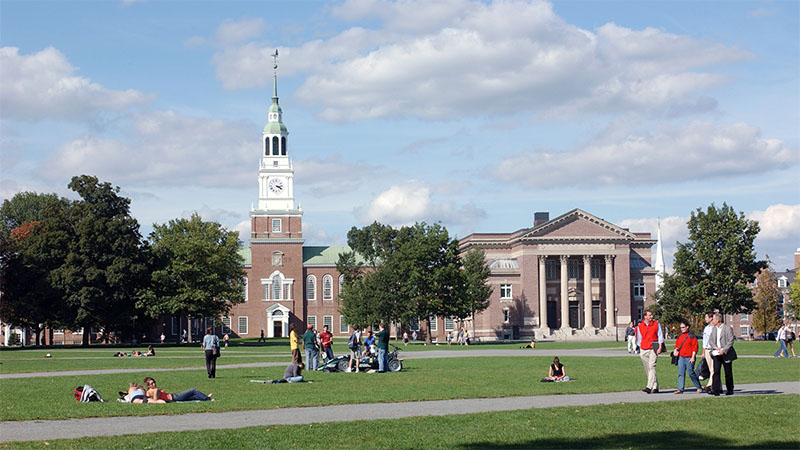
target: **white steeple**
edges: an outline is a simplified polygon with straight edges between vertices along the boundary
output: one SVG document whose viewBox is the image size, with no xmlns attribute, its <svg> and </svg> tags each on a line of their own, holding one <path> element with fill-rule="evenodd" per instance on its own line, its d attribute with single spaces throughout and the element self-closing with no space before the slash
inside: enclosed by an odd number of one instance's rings
<svg viewBox="0 0 800 450">
<path fill-rule="evenodd" d="M 664 281 L 665 269 L 664 255 L 663 254 L 661 233 L 660 228 L 660 219 L 658 223 L 656 254 L 655 268 L 656 272 L 655 277 L 655 285 L 656 291 L 662 287 Z"/>
<path fill-rule="evenodd" d="M 258 211 L 295 211 L 293 191 L 293 179 L 294 173 L 292 163 L 288 156 L 287 143 L 288 131 L 282 120 L 282 111 L 278 101 L 277 84 L 278 50 L 273 54 L 274 62 L 274 78 L 272 102 L 268 111 L 268 121 L 263 130 L 262 137 L 262 152 L 260 160 L 258 176 L 259 184 Z"/>
</svg>

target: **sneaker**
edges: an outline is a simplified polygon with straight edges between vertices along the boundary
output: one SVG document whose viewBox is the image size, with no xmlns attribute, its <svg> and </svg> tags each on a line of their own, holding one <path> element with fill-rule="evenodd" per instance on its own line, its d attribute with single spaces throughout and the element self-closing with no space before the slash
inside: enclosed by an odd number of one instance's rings
<svg viewBox="0 0 800 450">
<path fill-rule="evenodd" d="M 647 387 L 643 389 L 642 392 L 649 394 L 651 394 L 651 392 L 650 388 L 647 388 Z"/>
<path fill-rule="evenodd" d="M 652 389 L 651 392 L 653 394 L 659 393 L 659 391 L 656 387 L 656 389 Z"/>
</svg>

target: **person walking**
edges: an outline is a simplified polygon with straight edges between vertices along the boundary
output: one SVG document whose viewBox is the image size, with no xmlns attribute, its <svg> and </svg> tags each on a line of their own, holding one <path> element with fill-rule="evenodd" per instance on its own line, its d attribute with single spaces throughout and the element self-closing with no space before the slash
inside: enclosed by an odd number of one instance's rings
<svg viewBox="0 0 800 450">
<path fill-rule="evenodd" d="M 334 359 L 334 354 L 332 350 L 332 339 L 333 335 L 329 331 L 328 325 L 324 325 L 323 332 L 319 334 L 323 355 L 323 360 L 326 362 Z"/>
<path fill-rule="evenodd" d="M 657 357 L 661 352 L 661 345 L 664 341 L 662 330 L 658 322 L 654 320 L 652 311 L 645 311 L 644 320 L 636 327 L 637 337 L 637 344 L 640 349 L 640 356 L 647 378 L 647 385 L 642 391 L 648 394 L 659 392 L 656 370 Z"/>
<path fill-rule="evenodd" d="M 635 327 L 633 321 L 631 321 L 626 329 L 625 334 L 627 342 L 627 349 L 628 353 L 638 353 L 638 348 L 636 344 L 636 332 Z"/>
<path fill-rule="evenodd" d="M 712 353 L 714 364 L 714 375 L 712 379 L 712 388 L 710 394 L 718 396 L 722 393 L 720 365 L 725 372 L 726 390 L 726 395 L 734 395 L 734 384 L 732 368 L 732 363 L 737 357 L 736 353 L 733 347 L 734 337 L 733 329 L 728 325 L 723 323 L 723 319 L 721 313 L 715 313 L 713 317 L 713 327 L 711 335 Z"/>
<path fill-rule="evenodd" d="M 774 353 L 773 357 L 781 357 L 781 355 L 785 355 L 784 357 L 788 358 L 788 352 L 786 344 L 786 324 L 782 324 L 778 331 L 776 336 L 776 340 L 779 344 L 779 349 Z"/>
<path fill-rule="evenodd" d="M 258 343 L 266 343 L 265 334 L 263 329 L 261 329 L 260 332 L 260 336 L 257 342 Z"/>
<path fill-rule="evenodd" d="M 677 369 L 678 367 L 678 385 L 675 394 L 682 394 L 684 390 L 686 372 L 688 373 L 691 381 L 697 390 L 697 394 L 704 392 L 697 376 L 694 370 L 694 365 L 698 349 L 698 344 L 697 339 L 690 331 L 689 322 L 684 319 L 680 321 L 680 329 L 681 333 L 676 340 L 675 347 L 673 351 L 673 355 L 678 358 Z"/>
<path fill-rule="evenodd" d="M 787 346 L 791 351 L 791 357 L 796 357 L 795 351 L 794 350 L 793 343 L 796 338 L 796 337 L 795 333 L 791 330 L 789 328 L 787 324 L 786 331 L 786 342 Z"/>
<path fill-rule="evenodd" d="M 219 355 L 219 337 L 213 334 L 212 327 L 207 327 L 206 334 L 203 339 L 201 347 L 205 350 L 205 355 L 208 378 L 215 378 L 216 360 Z"/>
<path fill-rule="evenodd" d="M 296 364 L 300 364 L 302 362 L 301 355 L 299 348 L 299 343 L 300 339 L 296 331 L 296 326 L 293 322 L 290 326 L 290 331 L 289 335 L 290 347 L 292 355 L 292 363 Z"/>
<path fill-rule="evenodd" d="M 703 331 L 703 359 L 704 359 L 709 372 L 705 389 L 708 392 L 710 392 L 714 373 L 714 369 L 712 353 L 711 337 L 711 333 L 713 329 L 713 313 L 707 311 L 704 316 L 704 320 L 706 324 Z M 702 374 L 702 363 L 697 365 L 696 370 L 696 374 L 699 380 L 703 380 Z"/>
<path fill-rule="evenodd" d="M 317 336 L 313 329 L 313 325 L 309 324 L 307 327 L 307 331 L 303 334 L 302 338 L 306 359 L 306 365 L 309 370 L 316 370 L 319 362 L 319 355 L 317 347 Z"/>
<path fill-rule="evenodd" d="M 388 354 L 389 332 L 385 328 L 385 323 L 380 321 L 379 330 L 375 335 L 376 343 L 378 354 L 378 362 L 379 364 L 378 373 L 385 373 L 388 369 Z"/>
</svg>

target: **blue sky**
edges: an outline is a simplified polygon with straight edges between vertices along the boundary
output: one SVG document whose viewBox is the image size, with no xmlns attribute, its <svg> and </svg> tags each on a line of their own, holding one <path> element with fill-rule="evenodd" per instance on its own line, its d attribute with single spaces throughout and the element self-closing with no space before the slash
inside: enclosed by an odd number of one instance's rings
<svg viewBox="0 0 800 450">
<path fill-rule="evenodd" d="M 800 60 L 800 13 L 797 2 L 644 2 L 622 1 L 514 2 L 353 0 L 336 2 L 160 2 L 156 1 L 82 2 L 0 2 L 0 200 L 26 190 L 73 196 L 65 186 L 73 175 L 88 173 L 121 187 L 146 235 L 155 224 L 194 213 L 246 233 L 250 204 L 256 201 L 260 137 L 271 95 L 271 52 L 279 48 L 279 95 L 290 137 L 289 151 L 296 167 L 295 194 L 304 211 L 304 234 L 308 245 L 343 244 L 348 228 L 378 221 L 398 225 L 421 220 L 443 222 L 453 234 L 512 231 L 531 225 L 534 211 L 549 211 L 552 218 L 576 207 L 632 230 L 655 232 L 660 217 L 668 267 L 676 240 L 686 241 L 685 222 L 692 210 L 726 202 L 762 224 L 756 249 L 780 270 L 792 267 L 792 254 L 800 245 Z"/>
</svg>

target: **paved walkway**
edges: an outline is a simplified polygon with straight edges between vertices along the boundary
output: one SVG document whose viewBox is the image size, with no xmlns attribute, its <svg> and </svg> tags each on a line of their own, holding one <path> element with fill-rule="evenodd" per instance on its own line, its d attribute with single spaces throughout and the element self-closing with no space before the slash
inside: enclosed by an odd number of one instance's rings
<svg viewBox="0 0 800 450">
<path fill-rule="evenodd" d="M 140 434 L 165 431 L 172 432 L 207 429 L 231 429 L 258 426 L 287 425 L 381 419 L 394 419 L 419 416 L 435 416 L 554 407 L 681 400 L 708 397 L 702 394 L 673 395 L 671 389 L 658 394 L 648 395 L 639 391 L 587 394 L 533 396 L 367 404 L 324 406 L 315 407 L 186 414 L 181 415 L 120 417 L 14 422 L 0 422 L 0 442 L 17 441 L 36 441 L 66 438 L 70 439 L 94 436 L 114 436 L 135 433 Z M 800 394 L 800 382 L 776 382 L 740 385 L 735 392 L 735 396 L 748 395 Z M 724 395 L 718 401 L 725 401 Z"/>
</svg>

